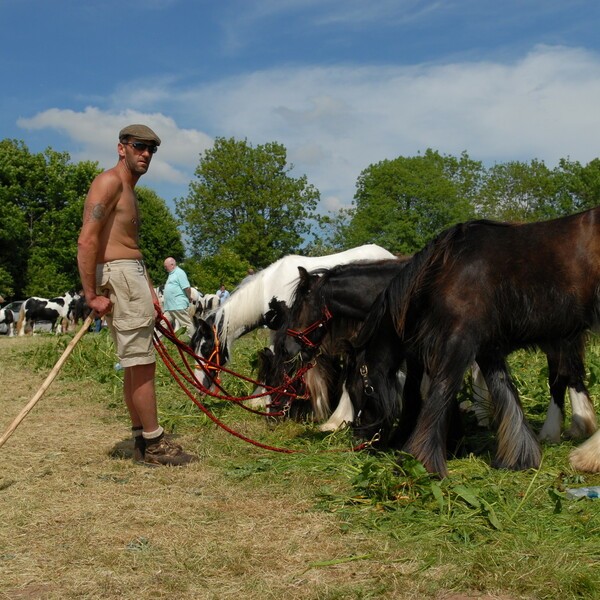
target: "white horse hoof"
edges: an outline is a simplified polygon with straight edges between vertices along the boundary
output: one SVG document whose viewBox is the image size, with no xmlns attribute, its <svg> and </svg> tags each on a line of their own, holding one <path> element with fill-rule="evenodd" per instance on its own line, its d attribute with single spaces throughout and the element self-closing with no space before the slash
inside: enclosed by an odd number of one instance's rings
<svg viewBox="0 0 600 600">
<path fill-rule="evenodd" d="M 342 423 L 328 422 L 323 424 L 319 426 L 319 431 L 326 432 L 333 432 L 341 430 L 348 426 L 348 424 L 346 421 L 340 422 Z"/>
</svg>

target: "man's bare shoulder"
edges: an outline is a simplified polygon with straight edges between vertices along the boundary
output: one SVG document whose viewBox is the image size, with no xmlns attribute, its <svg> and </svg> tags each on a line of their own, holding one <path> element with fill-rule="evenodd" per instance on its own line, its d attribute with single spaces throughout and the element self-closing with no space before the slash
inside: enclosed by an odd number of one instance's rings
<svg viewBox="0 0 600 600">
<path fill-rule="evenodd" d="M 91 184 L 88 196 L 111 197 L 116 197 L 120 195 L 124 186 L 122 179 L 117 169 L 114 167 L 103 172 L 96 177 Z"/>
</svg>

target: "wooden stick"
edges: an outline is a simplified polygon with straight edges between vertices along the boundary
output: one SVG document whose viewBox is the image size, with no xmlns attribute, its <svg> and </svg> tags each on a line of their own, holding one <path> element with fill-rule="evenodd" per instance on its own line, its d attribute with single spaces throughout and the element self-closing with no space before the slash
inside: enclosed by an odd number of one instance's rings
<svg viewBox="0 0 600 600">
<path fill-rule="evenodd" d="M 11 424 L 0 439 L 0 448 L 12 434 L 21 422 L 40 399 L 49 387 L 73 349 L 90 327 L 94 320 L 93 313 L 90 313 L 80 329 L 69 344 L 36 394 L 23 409 Z"/>
</svg>

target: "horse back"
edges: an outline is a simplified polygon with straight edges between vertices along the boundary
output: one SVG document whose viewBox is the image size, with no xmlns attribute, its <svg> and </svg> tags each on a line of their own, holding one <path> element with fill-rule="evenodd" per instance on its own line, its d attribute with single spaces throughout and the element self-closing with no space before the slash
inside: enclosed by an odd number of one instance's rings
<svg viewBox="0 0 600 600">
<path fill-rule="evenodd" d="M 339 265 L 332 268 L 312 272 L 321 275 L 314 280 L 314 285 L 305 291 L 302 296 L 294 298 L 294 303 L 292 307 L 292 314 L 300 314 L 299 306 L 308 303 L 313 303 L 313 311 L 319 311 L 324 303 L 330 310 L 334 319 L 341 317 L 363 320 L 366 316 L 377 297 L 390 282 L 408 263 L 410 257 L 361 262 Z"/>
<path fill-rule="evenodd" d="M 454 330 L 480 338 L 487 335 L 500 339 L 511 340 L 517 345 L 579 333 L 597 323 L 599 314 L 600 266 L 600 208 L 553 220 L 527 224 L 512 224 L 476 221 L 455 226 L 436 239 L 421 255 L 417 254 L 413 265 L 398 276 L 388 290 L 387 299 L 393 309 L 400 334 L 414 322 L 420 324 L 419 336 L 427 335 L 427 331 Z"/>
</svg>

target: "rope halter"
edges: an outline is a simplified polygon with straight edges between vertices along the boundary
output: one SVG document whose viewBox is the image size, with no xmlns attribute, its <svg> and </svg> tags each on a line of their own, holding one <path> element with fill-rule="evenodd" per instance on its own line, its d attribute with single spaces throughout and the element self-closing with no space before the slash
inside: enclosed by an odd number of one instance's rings
<svg viewBox="0 0 600 600">
<path fill-rule="evenodd" d="M 287 335 L 294 338 L 307 348 L 314 350 L 320 346 L 323 335 L 317 342 L 313 342 L 308 336 L 315 331 L 326 327 L 333 316 L 332 315 L 327 306 L 322 306 L 322 314 L 321 318 L 303 330 L 300 331 L 289 328 L 286 331 Z"/>
</svg>

